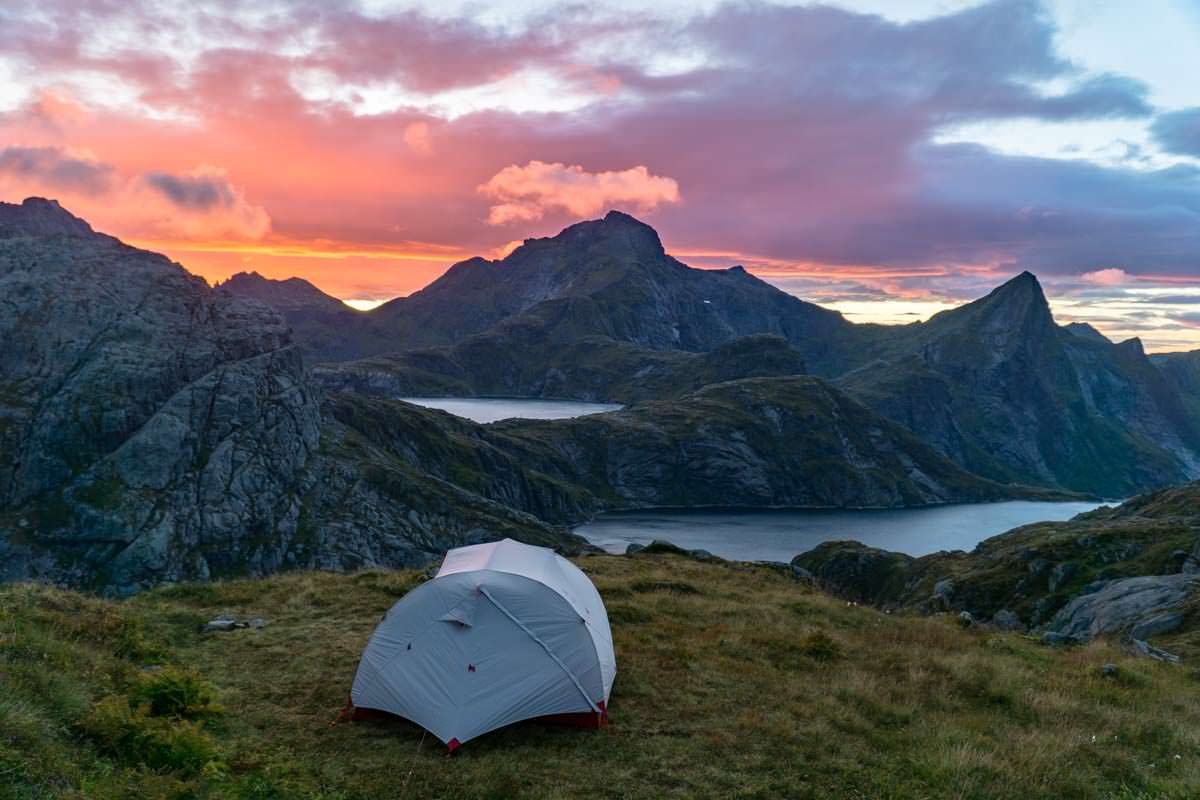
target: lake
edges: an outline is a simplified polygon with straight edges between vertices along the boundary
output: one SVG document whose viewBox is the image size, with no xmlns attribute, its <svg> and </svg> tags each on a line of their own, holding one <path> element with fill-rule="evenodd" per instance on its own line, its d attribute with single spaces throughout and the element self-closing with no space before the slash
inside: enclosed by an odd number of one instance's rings
<svg viewBox="0 0 1200 800">
<path fill-rule="evenodd" d="M 617 410 L 623 407 L 618 404 L 590 403 L 586 402 L 525 399 L 476 398 L 400 397 L 402 401 L 429 408 L 437 409 L 481 423 L 489 423 L 512 418 L 545 420 L 571 418 Z"/>
<path fill-rule="evenodd" d="M 918 556 L 942 550 L 971 550 L 983 539 L 1031 522 L 1064 520 L 1098 507 L 1100 503 L 1011 501 L 997 503 L 952 505 L 915 509 L 885 510 L 649 510 L 601 514 L 593 521 L 574 530 L 608 552 L 623 553 L 630 543 L 646 544 L 655 539 L 666 540 L 686 549 L 703 549 L 723 558 L 738 560 L 789 561 L 796 555 L 829 540 L 855 540 L 871 546 Z"/>
</svg>

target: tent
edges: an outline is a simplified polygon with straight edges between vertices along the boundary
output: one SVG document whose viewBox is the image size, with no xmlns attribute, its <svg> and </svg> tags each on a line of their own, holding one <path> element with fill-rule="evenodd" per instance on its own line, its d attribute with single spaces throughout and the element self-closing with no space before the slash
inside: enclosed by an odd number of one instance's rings
<svg viewBox="0 0 1200 800">
<path fill-rule="evenodd" d="M 350 693 L 353 707 L 393 713 L 423 726 L 454 751 L 460 745 L 484 733 L 521 720 L 546 716 L 579 715 L 573 719 L 599 726 L 607 720 L 606 708 L 617 669 L 606 610 L 594 585 L 580 569 L 551 550 L 507 540 L 449 550 L 437 575 L 399 600 L 383 618 L 366 646 Z"/>
</svg>

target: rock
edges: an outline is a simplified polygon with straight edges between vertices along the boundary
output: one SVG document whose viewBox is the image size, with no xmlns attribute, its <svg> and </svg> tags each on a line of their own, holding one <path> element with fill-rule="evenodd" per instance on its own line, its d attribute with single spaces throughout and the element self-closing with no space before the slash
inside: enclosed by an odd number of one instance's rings
<svg viewBox="0 0 1200 800">
<path fill-rule="evenodd" d="M 202 628 L 206 632 L 224 632 L 233 630 L 239 626 L 237 622 L 234 618 L 221 617 L 210 621 Z"/>
<path fill-rule="evenodd" d="M 949 608 L 952 603 L 952 599 L 955 588 L 955 584 L 953 580 L 948 578 L 937 581 L 933 588 L 933 598 L 944 607 Z"/>
<path fill-rule="evenodd" d="M 1064 562 L 1056 565 L 1051 572 L 1048 583 L 1050 592 L 1056 592 L 1078 572 L 1078 566 L 1070 562 Z"/>
<path fill-rule="evenodd" d="M 964 610 L 958 616 L 959 624 L 964 627 L 971 627 L 975 625 L 975 620 L 971 613 Z"/>
<path fill-rule="evenodd" d="M 666 554 L 684 556 L 690 556 L 688 551 L 668 541 L 655 539 L 649 544 L 643 547 L 640 552 L 647 554 Z"/>
<path fill-rule="evenodd" d="M 258 630 L 264 628 L 269 624 L 268 621 L 260 617 L 256 617 L 248 620 L 247 623 L 247 627 L 254 630 Z"/>
<path fill-rule="evenodd" d="M 803 569 L 814 577 L 817 583 L 829 591 L 854 601 L 876 602 L 885 597 L 894 580 L 903 580 L 904 570 L 912 560 L 910 556 L 869 547 L 857 542 L 826 542 L 811 550 L 794 557 L 791 567 Z"/>
<path fill-rule="evenodd" d="M 1143 640 L 1135 639 L 1131 639 L 1131 645 L 1135 653 L 1169 663 L 1179 663 L 1181 660 L 1179 656 L 1169 652 L 1152 646 Z"/>
<path fill-rule="evenodd" d="M 1126 631 L 1166 610 L 1180 606 L 1200 589 L 1200 576 L 1177 574 L 1162 576 L 1145 576 L 1115 580 L 1098 591 L 1074 598 L 1056 614 L 1046 627 L 1046 632 L 1085 641 L 1096 636 Z"/>
<path fill-rule="evenodd" d="M 992 625 L 1002 630 L 1019 630 L 1024 627 L 1019 618 L 1015 613 L 1006 609 L 1002 609 L 994 614 L 991 620 Z"/>
<path fill-rule="evenodd" d="M 1172 632 L 1178 629 L 1183 623 L 1185 616 L 1184 612 L 1167 612 L 1144 619 L 1136 623 L 1130 631 L 1131 639 L 1148 640 L 1156 636 Z"/>
<path fill-rule="evenodd" d="M 1118 674 L 1118 669 L 1116 665 L 1112 663 L 1105 663 L 1102 668 L 1102 675 L 1105 677 L 1114 677 Z"/>
</svg>

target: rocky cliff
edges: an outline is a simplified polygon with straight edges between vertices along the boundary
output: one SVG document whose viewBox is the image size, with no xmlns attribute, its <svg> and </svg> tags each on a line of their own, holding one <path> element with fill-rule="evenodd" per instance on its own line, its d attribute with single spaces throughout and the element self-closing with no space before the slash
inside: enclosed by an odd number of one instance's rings
<svg viewBox="0 0 1200 800">
<path fill-rule="evenodd" d="M 1014 480 L 1120 497 L 1147 488 L 1183 482 L 1200 474 L 1200 418 L 1189 409 L 1182 393 L 1157 370 L 1136 341 L 1119 344 L 1056 326 L 1037 278 L 1026 272 L 976 302 L 936 315 L 926 322 L 898 328 L 887 340 L 873 344 L 872 361 L 839 377 L 837 384 L 875 409 L 902 424 L 965 468 L 998 481 Z"/>
<path fill-rule="evenodd" d="M 32 199 L 19 206 L 0 204 L 0 569 L 2 578 L 37 577 L 127 591 L 156 582 L 269 572 L 286 567 L 420 563 L 454 543 L 504 532 L 568 547 L 576 540 L 529 517 L 417 473 L 409 466 L 354 451 L 355 433 L 323 421 L 320 395 L 310 383 L 283 320 L 263 304 L 214 290 L 170 261 L 98 234 L 54 203 Z"/>
</svg>

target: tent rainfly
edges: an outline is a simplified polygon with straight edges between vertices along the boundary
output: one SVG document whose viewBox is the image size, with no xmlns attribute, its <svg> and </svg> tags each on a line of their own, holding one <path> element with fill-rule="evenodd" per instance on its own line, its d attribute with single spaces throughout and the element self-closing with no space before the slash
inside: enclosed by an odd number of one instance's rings
<svg viewBox="0 0 1200 800">
<path fill-rule="evenodd" d="M 353 684 L 351 699 L 354 708 L 389 712 L 417 723 L 439 738 L 451 752 L 464 743 L 487 732 L 521 720 L 546 716 L 571 715 L 574 721 L 600 726 L 607 721 L 606 708 L 617 669 L 606 610 L 596 588 L 580 569 L 551 550 L 507 540 L 449 550 L 436 577 L 408 593 L 390 609 L 367 643 Z"/>
</svg>

